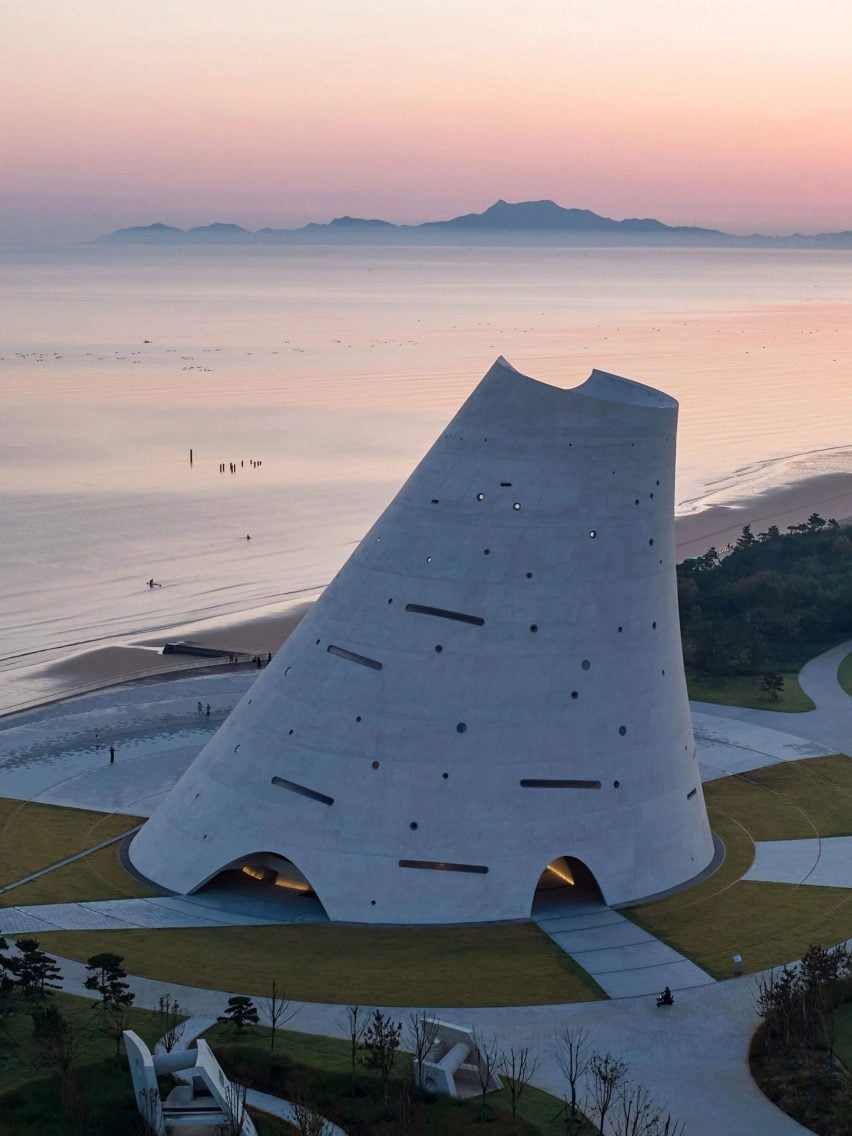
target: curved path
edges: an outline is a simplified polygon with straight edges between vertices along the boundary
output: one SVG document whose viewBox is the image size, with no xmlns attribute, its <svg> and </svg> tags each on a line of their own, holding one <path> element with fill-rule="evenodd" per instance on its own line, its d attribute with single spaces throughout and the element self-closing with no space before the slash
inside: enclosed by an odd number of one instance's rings
<svg viewBox="0 0 852 1136">
<path fill-rule="evenodd" d="M 653 997 L 644 996 L 563 1006 L 462 1009 L 447 1007 L 437 1012 L 499 1039 L 501 1046 L 529 1045 L 540 1062 L 534 1083 L 561 1097 L 562 1083 L 554 1047 L 557 1033 L 566 1022 L 588 1030 L 592 1046 L 628 1062 L 630 1074 L 685 1123 L 689 1136 L 800 1136 L 807 1131 L 773 1106 L 750 1079 L 747 1062 L 748 1044 L 758 1021 L 755 1006 L 755 978 L 743 978 L 682 990 L 671 1010 L 657 1010 Z M 5 719 L 0 728 L 0 771 L 4 796 L 148 815 L 250 683 L 245 675 L 203 677 L 122 688 Z M 837 664 L 852 647 L 849 642 L 816 659 L 802 673 L 802 684 L 817 704 L 817 710 L 799 716 L 696 704 L 696 732 L 705 780 L 780 761 L 839 751 L 852 754 L 852 702 L 835 681 Z M 170 993 L 190 1015 L 217 1017 L 234 991 L 203 990 L 134 977 L 129 980 L 139 1006 L 155 1009 L 162 994 Z M 308 1033 L 345 1037 L 344 1006 L 303 1002 L 294 1025 Z M 86 996 L 84 964 L 60 959 L 68 992 Z M 105 745 L 117 738 L 118 760 L 111 769 L 94 743 L 96 729 Z M 213 705 L 211 720 L 197 715 L 197 700 Z M 389 1009 L 398 1021 L 423 1007 Z"/>
</svg>

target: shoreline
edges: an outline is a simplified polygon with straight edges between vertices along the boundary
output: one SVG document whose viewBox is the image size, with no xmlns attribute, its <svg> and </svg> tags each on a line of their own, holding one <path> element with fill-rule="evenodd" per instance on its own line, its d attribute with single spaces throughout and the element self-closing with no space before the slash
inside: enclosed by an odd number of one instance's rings
<svg viewBox="0 0 852 1136">
<path fill-rule="evenodd" d="M 128 682 L 162 681 L 204 674 L 231 672 L 235 669 L 252 669 L 252 663 L 212 663 L 209 659 L 161 655 L 159 650 L 169 639 L 184 638 L 250 655 L 276 653 L 312 605 L 301 600 L 262 614 L 255 611 L 221 620 L 209 619 L 176 628 L 157 636 L 104 646 L 47 664 L 38 670 L 38 680 L 45 684 L 43 692 L 26 702 L 0 708 L 0 717 Z M 723 504 L 710 504 L 703 512 L 675 517 L 675 544 L 677 561 L 706 552 L 712 545 L 719 549 L 735 542 L 745 524 L 751 525 L 756 536 L 774 523 L 784 532 L 789 524 L 801 523 L 813 512 L 842 521 L 852 520 L 852 473 L 811 477 L 787 486 Z"/>
</svg>

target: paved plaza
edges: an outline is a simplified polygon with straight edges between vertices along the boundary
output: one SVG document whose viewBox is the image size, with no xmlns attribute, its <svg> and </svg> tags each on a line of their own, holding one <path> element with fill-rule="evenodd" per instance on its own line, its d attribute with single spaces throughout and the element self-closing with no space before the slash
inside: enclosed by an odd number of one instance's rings
<svg viewBox="0 0 852 1136">
<path fill-rule="evenodd" d="M 770 1104 L 750 1079 L 747 1064 L 748 1042 L 757 1024 L 754 977 L 719 982 L 603 904 L 538 913 L 539 926 L 590 973 L 611 997 L 608 1001 L 558 1006 L 439 1010 L 442 1015 L 499 1037 L 502 1045 L 529 1044 L 541 1062 L 535 1083 L 560 1096 L 561 1082 L 553 1042 L 563 1022 L 587 1028 L 593 1045 L 628 1062 L 631 1074 L 685 1122 L 690 1136 L 786 1136 L 807 1131 Z M 4 797 L 148 817 L 256 677 L 243 672 L 128 685 L 0 719 L 0 791 Z M 810 713 L 791 715 L 705 705 L 692 706 L 703 781 L 770 764 L 838 752 L 852 754 L 852 701 L 836 683 L 837 664 L 852 648 L 851 641 L 814 660 L 802 671 L 802 684 L 818 707 Z M 199 895 L 14 907 L 14 887 L 0 899 L 0 932 L 37 934 L 48 930 L 255 925 L 322 920 L 320 906 L 211 889 Z M 761 842 L 746 878 L 852 888 L 852 837 Z M 160 995 L 171 992 L 192 1015 L 217 1016 L 232 991 L 207 991 L 133 977 L 138 1006 L 156 1007 Z M 305 1002 L 293 1027 L 310 1032 L 341 1036 L 345 1031 L 343 1007 Z M 84 994 L 85 969 L 79 962 L 61 960 L 67 991 Z M 675 1007 L 658 1011 L 652 996 L 666 981 L 677 993 Z M 116 746 L 116 764 L 109 765 L 109 745 Z M 392 1014 L 402 1019 L 409 1011 L 396 1007 Z"/>
</svg>

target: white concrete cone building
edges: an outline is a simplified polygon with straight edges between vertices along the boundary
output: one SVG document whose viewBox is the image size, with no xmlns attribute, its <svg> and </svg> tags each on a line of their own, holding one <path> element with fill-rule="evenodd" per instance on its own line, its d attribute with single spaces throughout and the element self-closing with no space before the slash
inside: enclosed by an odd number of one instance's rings
<svg viewBox="0 0 852 1136">
<path fill-rule="evenodd" d="M 180 894 L 194 891 L 226 868 L 247 866 L 261 876 L 315 891 L 331 920 L 426 924 L 528 918 L 538 886 L 594 877 L 607 903 L 620 904 L 677 886 L 703 871 L 714 857 L 687 703 L 677 611 L 673 513 L 677 402 L 659 391 L 598 371 L 576 389 L 562 390 L 523 376 L 501 358 L 495 363 L 324 593 L 131 844 L 130 859 L 143 875 Z"/>
</svg>

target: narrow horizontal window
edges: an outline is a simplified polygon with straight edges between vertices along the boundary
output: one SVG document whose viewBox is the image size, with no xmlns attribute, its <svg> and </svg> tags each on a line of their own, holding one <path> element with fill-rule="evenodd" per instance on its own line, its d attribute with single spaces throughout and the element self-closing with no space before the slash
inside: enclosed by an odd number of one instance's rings
<svg viewBox="0 0 852 1136">
<path fill-rule="evenodd" d="M 466 864 L 412 860 L 399 860 L 399 866 L 405 868 L 441 871 L 450 871 L 466 873 L 485 874 L 489 871 L 488 866 Z"/>
<path fill-rule="evenodd" d="M 601 782 L 597 780 L 553 779 L 522 779 L 520 783 L 521 787 L 552 789 L 601 789 Z"/>
<path fill-rule="evenodd" d="M 272 784 L 298 795 L 311 799 L 328 806 L 334 805 L 334 798 L 289 780 L 275 776 L 271 780 Z"/>
<path fill-rule="evenodd" d="M 687 795 L 687 800 L 690 800 L 696 796 L 697 792 L 697 788 L 693 788 Z"/>
<path fill-rule="evenodd" d="M 384 667 L 381 662 L 356 653 L 335 645 L 331 644 L 327 648 L 327 652 L 341 658 L 375 670 L 380 670 Z"/>
<path fill-rule="evenodd" d="M 417 613 L 478 626 L 484 625 L 485 620 L 480 617 L 464 613 L 417 604 L 407 604 L 405 608 L 405 612 Z"/>
</svg>

